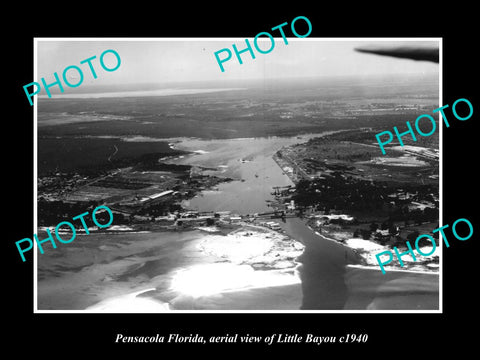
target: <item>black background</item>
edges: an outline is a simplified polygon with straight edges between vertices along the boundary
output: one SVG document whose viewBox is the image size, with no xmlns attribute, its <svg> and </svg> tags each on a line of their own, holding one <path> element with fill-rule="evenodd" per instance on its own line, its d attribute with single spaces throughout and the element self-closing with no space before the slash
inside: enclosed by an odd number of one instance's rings
<svg viewBox="0 0 480 360">
<path fill-rule="evenodd" d="M 13 20 L 2 24 L 3 39 L 6 43 L 2 58 L 3 79 L 8 79 L 2 90 L 4 102 L 2 156 L 3 211 L 2 265 L 5 282 L 2 293 L 4 316 L 4 344 L 21 353 L 32 350 L 31 355 L 55 358 L 84 354 L 95 357 L 96 353 L 121 354 L 131 350 L 138 356 L 147 355 L 162 357 L 171 352 L 177 355 L 184 351 L 222 355 L 228 357 L 241 350 L 253 354 L 292 351 L 296 353 L 334 354 L 338 356 L 345 354 L 388 357 L 398 353 L 407 356 L 428 355 L 459 346 L 463 353 L 474 346 L 475 334 L 473 316 L 477 311 L 476 274 L 479 226 L 477 213 L 473 211 L 477 198 L 477 169 L 476 132 L 479 112 L 478 91 L 474 92 L 474 82 L 478 81 L 478 47 L 474 31 L 478 26 L 474 9 L 460 3 L 421 9 L 415 4 L 400 2 L 379 6 L 358 4 L 353 7 L 344 1 L 336 8 L 322 4 L 295 6 L 291 3 L 268 5 L 263 9 L 240 2 L 233 2 L 211 5 L 204 3 L 194 6 L 184 3 L 177 10 L 163 3 L 124 3 L 110 3 L 104 10 L 96 4 L 84 4 L 70 7 L 36 6 L 9 12 Z M 300 15 L 308 17 L 314 27 L 310 37 L 443 37 L 443 104 L 451 104 L 459 98 L 467 98 L 473 104 L 474 115 L 467 121 L 450 120 L 450 127 L 443 130 L 443 224 L 450 224 L 462 217 L 471 220 L 475 229 L 473 237 L 464 242 L 452 240 L 450 249 L 444 248 L 443 285 L 443 314 L 119 314 L 33 314 L 33 257 L 22 263 L 14 242 L 33 235 L 33 110 L 26 99 L 22 86 L 33 81 L 33 37 L 234 37 L 249 38 Z M 197 333 L 204 336 L 240 333 L 266 337 L 272 333 L 307 334 L 338 337 L 350 333 L 369 335 L 367 344 L 278 344 L 271 346 L 252 344 L 115 344 L 116 333 L 141 336 Z"/>
</svg>

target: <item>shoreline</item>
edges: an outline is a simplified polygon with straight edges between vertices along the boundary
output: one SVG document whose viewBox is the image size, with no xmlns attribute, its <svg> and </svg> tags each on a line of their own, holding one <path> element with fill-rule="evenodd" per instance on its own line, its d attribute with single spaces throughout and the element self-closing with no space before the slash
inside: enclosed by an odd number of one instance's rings
<svg viewBox="0 0 480 360">
<path fill-rule="evenodd" d="M 384 275 L 379 267 L 362 264 L 360 254 L 354 249 L 339 241 L 333 240 L 311 230 L 301 219 L 296 218 L 291 226 L 285 226 L 292 230 L 292 235 L 303 233 L 307 242 L 305 250 L 300 259 L 304 268 L 299 270 L 303 274 L 302 283 L 304 304 L 302 310 L 363 310 L 394 311 L 398 310 L 427 311 L 440 311 L 440 303 L 439 290 L 440 284 L 438 272 L 395 269 L 387 270 Z"/>
<path fill-rule="evenodd" d="M 311 231 L 329 241 L 338 243 L 352 250 L 358 256 L 360 263 L 351 265 L 359 265 L 364 268 L 382 270 L 378 264 L 374 265 L 369 261 L 369 257 L 375 258 L 375 255 L 379 253 L 377 250 L 369 250 L 363 247 L 354 247 L 345 242 L 352 240 L 359 240 L 371 243 L 380 246 L 382 246 L 386 249 L 382 251 L 391 250 L 387 247 L 379 244 L 371 240 L 364 240 L 360 238 L 352 238 L 345 240 L 338 240 L 326 236 L 316 231 L 310 226 L 306 225 Z M 431 260 L 427 259 L 423 261 L 409 261 L 403 267 L 393 261 L 385 266 L 389 266 L 385 270 L 386 272 L 391 271 L 399 271 L 429 274 L 438 274 L 440 270 L 431 269 L 427 268 L 427 263 Z M 410 267 L 415 267 L 417 266 L 423 269 L 411 270 Z"/>
<path fill-rule="evenodd" d="M 79 243 L 49 251 L 39 257 L 38 311 L 64 310 L 94 312 L 167 312 L 174 310 L 299 310 L 302 299 L 301 284 L 297 269 L 299 264 L 296 260 L 303 251 L 303 245 L 285 235 L 257 225 L 239 224 L 232 230 L 214 233 L 199 229 L 177 232 L 128 232 L 112 237 L 107 233 L 93 233 L 87 236 L 81 235 Z"/>
</svg>

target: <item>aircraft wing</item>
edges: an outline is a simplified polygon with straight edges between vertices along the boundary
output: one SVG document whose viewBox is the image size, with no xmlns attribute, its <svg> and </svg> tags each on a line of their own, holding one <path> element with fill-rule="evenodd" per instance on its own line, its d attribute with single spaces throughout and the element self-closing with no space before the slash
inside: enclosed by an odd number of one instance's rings
<svg viewBox="0 0 480 360">
<path fill-rule="evenodd" d="M 364 46 L 355 48 L 356 51 L 361 52 L 394 57 L 411 59 L 419 61 L 429 61 L 439 63 L 439 47 L 415 46 L 411 45 L 399 46 L 377 46 L 373 45 L 371 46 Z"/>
</svg>

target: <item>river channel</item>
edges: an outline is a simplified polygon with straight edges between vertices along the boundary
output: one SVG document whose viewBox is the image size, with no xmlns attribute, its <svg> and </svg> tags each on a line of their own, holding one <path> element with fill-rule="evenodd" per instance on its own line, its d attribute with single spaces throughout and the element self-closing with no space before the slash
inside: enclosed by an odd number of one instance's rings
<svg viewBox="0 0 480 360">
<path fill-rule="evenodd" d="M 208 190 L 182 205 L 198 211 L 231 211 L 238 214 L 257 213 L 272 211 L 268 206 L 268 201 L 274 199 L 271 194 L 273 186 L 283 186 L 294 184 L 272 158 L 273 154 L 284 146 L 305 142 L 309 139 L 323 134 L 305 136 L 218 140 L 187 139 L 174 144 L 174 147 L 196 153 L 176 160 L 175 163 L 194 165 L 212 168 L 211 174 L 230 177 L 237 180 L 219 185 L 217 190 Z M 318 309 L 327 310 L 343 309 L 348 297 L 348 292 L 344 281 L 345 265 L 355 261 L 355 255 L 351 249 L 315 233 L 305 225 L 303 220 L 296 218 L 287 218 L 285 224 L 278 220 L 286 234 L 305 245 L 305 251 L 298 261 L 302 263 L 299 270 L 302 283 L 303 301 L 300 309 Z"/>
</svg>

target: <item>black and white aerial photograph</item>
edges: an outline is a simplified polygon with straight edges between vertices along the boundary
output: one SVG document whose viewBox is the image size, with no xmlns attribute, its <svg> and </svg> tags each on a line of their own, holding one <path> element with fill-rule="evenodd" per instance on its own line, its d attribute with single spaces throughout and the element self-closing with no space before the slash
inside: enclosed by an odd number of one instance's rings
<svg viewBox="0 0 480 360">
<path fill-rule="evenodd" d="M 231 3 L 105 4 L 90 6 L 22 4 L 8 14 L 13 21 L 3 21 L 4 95 L 2 178 L 4 281 L 2 285 L 6 352 L 33 348 L 36 356 L 96 358 L 213 358 L 217 357 L 343 359 L 364 358 L 392 353 L 436 357 L 459 345 L 465 353 L 475 349 L 476 331 L 466 326 L 475 314 L 479 245 L 477 149 L 479 105 L 476 12 L 466 4 L 446 7 L 405 2 L 379 5 L 367 3 Z"/>
<path fill-rule="evenodd" d="M 291 38 L 287 45 L 282 37 L 257 39 L 261 49 L 274 48 L 268 53 L 246 50 L 245 38 L 35 38 L 35 79 L 43 89 L 31 98 L 35 113 L 35 230 L 39 240 L 47 239 L 49 230 L 56 247 L 48 240 L 42 243 L 43 254 L 34 244 L 34 312 L 122 313 L 233 312 L 315 313 L 436 312 L 442 311 L 442 246 L 439 234 L 441 201 L 441 116 L 431 112 L 441 106 L 442 42 L 440 38 Z M 421 114 L 431 114 L 437 124 L 421 123 L 423 135 L 408 133 L 407 120 L 412 126 Z M 384 153 L 375 136 L 383 132 L 394 134 L 390 140 L 384 134 Z M 416 242 L 420 234 L 432 234 L 435 244 L 428 237 Z M 416 259 L 408 252 L 407 240 L 414 248 Z M 54 85 L 56 72 L 64 88 Z M 48 95 L 40 78 L 50 85 Z M 403 134 L 398 140 L 393 127 Z"/>
</svg>

